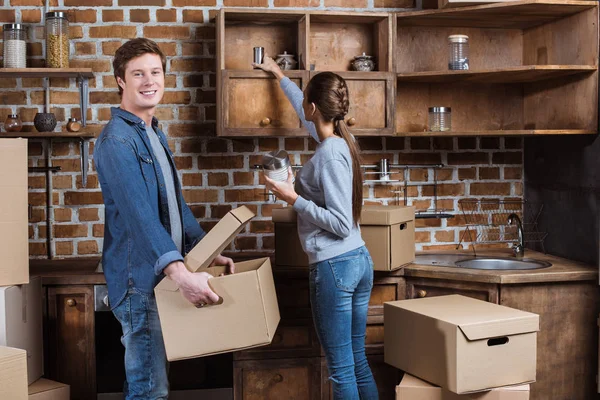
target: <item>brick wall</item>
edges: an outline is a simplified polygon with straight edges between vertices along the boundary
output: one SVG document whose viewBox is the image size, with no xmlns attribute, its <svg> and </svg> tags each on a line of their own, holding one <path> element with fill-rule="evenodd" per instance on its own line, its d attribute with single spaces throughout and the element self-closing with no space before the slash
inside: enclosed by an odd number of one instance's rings
<svg viewBox="0 0 600 400">
<path fill-rule="evenodd" d="M 234 242 L 230 250 L 271 250 L 274 243 L 270 218 L 272 209 L 283 204 L 266 200 L 260 174 L 252 169 L 264 152 L 284 148 L 292 153 L 295 164 L 303 162 L 313 153 L 315 142 L 307 138 L 271 138 L 232 140 L 215 138 L 215 29 L 210 20 L 215 10 L 224 6 L 267 8 L 332 8 L 349 10 L 390 11 L 412 6 L 410 0 L 49 0 L 51 10 L 68 10 L 70 14 L 72 67 L 92 67 L 96 77 L 90 81 L 90 108 L 87 112 L 90 129 L 99 132 L 110 116 L 110 107 L 119 104 L 119 99 L 111 68 L 111 56 L 126 39 L 143 36 L 156 40 L 169 58 L 165 97 L 157 113 L 175 155 L 186 199 L 204 228 L 208 229 L 231 208 L 244 204 L 253 209 L 257 216 Z M 468 197 L 522 197 L 522 140 L 518 138 L 362 138 L 360 142 L 364 152 L 366 163 L 373 164 L 383 157 L 389 158 L 391 163 L 441 162 L 448 166 L 439 172 L 438 206 L 457 213 L 457 218 L 447 220 L 427 219 L 416 221 L 418 249 L 454 248 L 465 223 L 458 214 L 458 199 Z M 97 255 L 102 249 L 103 223 L 102 197 L 95 173 L 92 168 L 87 187 L 82 188 L 79 167 L 79 147 L 76 142 L 55 140 L 52 145 L 52 163 L 63 168 L 53 176 L 53 211 L 51 217 L 54 231 L 53 252 L 60 257 Z M 2 79 L 0 83 L 0 122 L 10 113 L 18 112 L 26 125 L 25 130 L 34 131 L 32 121 L 35 113 L 42 110 L 44 99 L 41 79 Z M 43 31 L 40 8 L 44 0 L 0 0 L 0 23 L 19 22 L 30 24 L 29 66 L 43 66 Z M 32 257 L 45 257 L 46 249 L 45 178 L 43 174 L 30 174 L 30 203 L 33 207 L 30 222 L 30 253 Z M 60 122 L 80 115 L 75 80 L 53 79 L 51 83 L 52 110 Z M 422 184 L 408 189 L 409 203 L 423 209 L 431 207 L 433 170 L 412 170 L 409 182 Z M 368 184 L 365 188 L 366 203 L 397 204 L 399 185 Z M 31 140 L 29 146 L 30 166 L 43 166 L 47 142 Z M 64 123 L 59 123 L 57 130 L 64 130 Z"/>
</svg>

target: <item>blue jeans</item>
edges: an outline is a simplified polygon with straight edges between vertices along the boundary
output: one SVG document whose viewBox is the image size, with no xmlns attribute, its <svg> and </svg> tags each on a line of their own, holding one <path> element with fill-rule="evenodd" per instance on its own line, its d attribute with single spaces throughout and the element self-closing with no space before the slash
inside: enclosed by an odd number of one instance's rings
<svg viewBox="0 0 600 400">
<path fill-rule="evenodd" d="M 123 331 L 121 341 L 125 348 L 125 363 L 126 381 L 124 387 L 124 400 L 150 400 L 167 399 L 169 390 L 168 375 L 168 367 L 162 333 L 159 320 L 156 302 L 154 294 L 146 294 L 134 289 L 129 289 L 123 301 L 113 309 L 113 313 L 121 324 Z"/>
<path fill-rule="evenodd" d="M 310 291 L 312 312 L 318 337 L 325 353 L 335 400 L 378 400 L 378 391 L 365 354 L 365 341 L 368 304 L 373 284 L 373 263 L 365 246 L 310 266 Z"/>
</svg>

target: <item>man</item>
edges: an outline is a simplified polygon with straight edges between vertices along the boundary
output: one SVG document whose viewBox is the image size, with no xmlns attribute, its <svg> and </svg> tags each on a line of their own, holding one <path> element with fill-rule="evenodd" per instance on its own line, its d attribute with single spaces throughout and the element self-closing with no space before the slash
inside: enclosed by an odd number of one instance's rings
<svg viewBox="0 0 600 400">
<path fill-rule="evenodd" d="M 166 275 L 178 285 L 183 296 L 198 307 L 216 302 L 219 298 L 209 287 L 210 273 L 190 273 L 183 263 L 183 254 L 189 251 L 205 235 L 183 198 L 172 154 L 154 116 L 157 106 L 163 97 L 166 58 L 155 42 L 140 37 L 126 43 L 116 51 L 113 63 L 114 73 L 122 100 L 119 108 L 111 108 L 111 119 L 97 140 L 94 157 L 105 204 L 105 229 L 103 255 L 103 267 L 108 287 L 110 304 L 114 314 L 123 327 L 122 342 L 125 348 L 125 366 L 127 379 L 124 390 L 126 399 L 166 399 L 168 395 L 167 362 L 153 288 Z M 212 264 L 226 265 L 232 273 L 234 266 L 232 259 L 218 255 Z"/>
</svg>

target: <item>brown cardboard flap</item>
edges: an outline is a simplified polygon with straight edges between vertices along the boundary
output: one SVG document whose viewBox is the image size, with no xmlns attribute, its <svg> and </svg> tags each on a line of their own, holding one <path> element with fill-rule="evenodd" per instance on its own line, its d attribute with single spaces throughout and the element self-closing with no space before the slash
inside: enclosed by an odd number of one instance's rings
<svg viewBox="0 0 600 400">
<path fill-rule="evenodd" d="M 458 325 L 460 329 L 467 338 L 470 341 L 508 336 L 518 334 L 530 333 L 539 331 L 539 316 L 534 314 L 527 316 L 523 316 L 512 319 L 506 319 L 494 321 L 488 321 L 470 324 L 466 324 Z"/>
<path fill-rule="evenodd" d="M 371 205 L 365 205 L 362 210 L 360 224 L 363 225 L 391 225 L 414 220 L 415 207 L 411 206 L 393 206 Z"/>
<path fill-rule="evenodd" d="M 235 237 L 244 227 L 247 222 L 255 216 L 246 206 L 242 206 L 226 214 L 184 258 L 184 263 L 190 272 L 196 272 L 202 269 L 206 269 L 212 261 Z M 179 288 L 170 278 L 166 277 L 155 288 L 159 290 L 175 291 Z"/>
<path fill-rule="evenodd" d="M 283 207 L 285 208 L 272 209 L 272 223 L 297 223 L 297 214 L 293 207 Z"/>
</svg>

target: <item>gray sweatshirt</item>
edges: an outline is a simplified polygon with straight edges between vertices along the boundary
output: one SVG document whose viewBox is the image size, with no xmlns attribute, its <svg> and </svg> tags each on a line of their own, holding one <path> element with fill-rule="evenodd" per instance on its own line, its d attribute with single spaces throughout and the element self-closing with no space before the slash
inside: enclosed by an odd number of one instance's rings
<svg viewBox="0 0 600 400">
<path fill-rule="evenodd" d="M 352 161 L 349 149 L 344 139 L 337 137 L 330 137 L 319 143 L 313 156 L 296 175 L 295 189 L 299 196 L 293 207 L 298 212 L 298 232 L 303 248 L 312 264 L 332 258 L 365 245 L 358 225 L 354 224 L 352 214 Z M 287 78 L 283 78 L 279 84 L 312 137 L 319 142 L 314 123 L 305 120 L 302 107 L 303 93 L 296 85 Z"/>
</svg>

